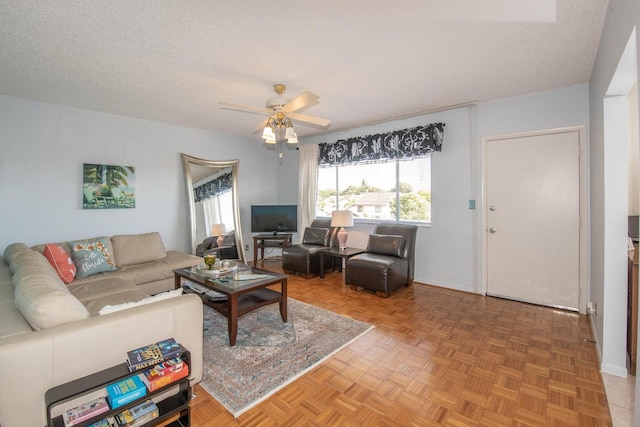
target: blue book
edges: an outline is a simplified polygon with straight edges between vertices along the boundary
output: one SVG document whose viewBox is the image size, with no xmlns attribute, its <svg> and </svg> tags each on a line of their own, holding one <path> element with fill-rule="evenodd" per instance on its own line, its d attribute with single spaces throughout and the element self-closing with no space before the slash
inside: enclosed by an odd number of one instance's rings
<svg viewBox="0 0 640 427">
<path fill-rule="evenodd" d="M 135 375 L 107 386 L 107 396 L 111 409 L 115 409 L 132 401 L 146 395 L 146 387 L 138 375 Z"/>
<path fill-rule="evenodd" d="M 168 339 L 164 340 L 157 343 L 158 347 L 162 354 L 163 361 L 170 360 L 174 358 L 182 356 L 182 346 L 178 343 L 172 338 Z"/>
</svg>

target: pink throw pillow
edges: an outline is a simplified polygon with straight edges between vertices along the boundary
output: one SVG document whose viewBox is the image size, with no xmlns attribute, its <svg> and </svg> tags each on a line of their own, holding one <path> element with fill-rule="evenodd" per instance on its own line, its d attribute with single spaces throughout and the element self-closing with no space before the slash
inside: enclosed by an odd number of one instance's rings
<svg viewBox="0 0 640 427">
<path fill-rule="evenodd" d="M 56 271 L 61 280 L 66 284 L 70 283 L 75 279 L 77 270 L 76 266 L 70 257 L 60 245 L 47 244 L 44 249 L 43 254 Z"/>
</svg>

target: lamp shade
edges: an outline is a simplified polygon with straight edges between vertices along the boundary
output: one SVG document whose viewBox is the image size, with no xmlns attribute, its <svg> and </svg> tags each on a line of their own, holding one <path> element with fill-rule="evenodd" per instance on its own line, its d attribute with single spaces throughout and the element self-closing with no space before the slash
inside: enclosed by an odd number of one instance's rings
<svg viewBox="0 0 640 427">
<path fill-rule="evenodd" d="M 333 211 L 331 218 L 331 227 L 352 227 L 354 223 L 353 222 L 353 216 L 351 211 Z"/>
<path fill-rule="evenodd" d="M 211 235 L 213 236 L 217 236 L 225 233 L 226 232 L 226 228 L 224 224 L 213 224 L 211 227 Z"/>
<path fill-rule="evenodd" d="M 226 228 L 224 224 L 213 224 L 211 228 L 211 235 L 214 236 L 218 236 L 216 243 L 218 247 L 222 246 L 224 240 L 222 235 L 226 232 Z"/>
</svg>

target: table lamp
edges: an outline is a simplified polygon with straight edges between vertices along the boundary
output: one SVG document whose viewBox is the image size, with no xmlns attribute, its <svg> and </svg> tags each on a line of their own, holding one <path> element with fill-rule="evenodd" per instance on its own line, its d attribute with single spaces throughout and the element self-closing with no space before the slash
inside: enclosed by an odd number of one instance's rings
<svg viewBox="0 0 640 427">
<path fill-rule="evenodd" d="M 211 235 L 213 236 L 218 235 L 217 241 L 217 245 L 218 247 L 222 246 L 223 242 L 223 235 L 226 231 L 225 225 L 223 224 L 213 224 L 211 228 Z"/>
<path fill-rule="evenodd" d="M 337 234 L 339 245 L 339 249 L 342 250 L 346 248 L 346 244 L 348 235 L 344 227 L 353 227 L 353 216 L 351 211 L 333 211 L 331 217 L 331 227 L 341 227 Z"/>
</svg>

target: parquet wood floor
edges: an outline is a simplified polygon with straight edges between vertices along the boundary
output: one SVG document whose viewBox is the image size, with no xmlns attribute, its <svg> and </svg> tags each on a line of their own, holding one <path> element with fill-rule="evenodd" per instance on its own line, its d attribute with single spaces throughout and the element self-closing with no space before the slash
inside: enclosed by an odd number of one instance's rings
<svg viewBox="0 0 640 427">
<path fill-rule="evenodd" d="M 197 427 L 230 426 L 612 426 L 603 383 L 597 365 L 597 357 L 587 317 L 579 314 L 415 283 L 412 287 L 401 289 L 385 299 L 365 291 L 356 292 L 342 285 L 342 273 L 333 273 L 320 280 L 290 276 L 288 288 L 290 297 L 372 324 L 375 328 L 319 366 L 236 419 L 197 385 L 193 391 L 198 395 L 192 402 L 192 426 Z M 281 272 L 280 263 L 267 259 L 262 268 Z"/>
</svg>

